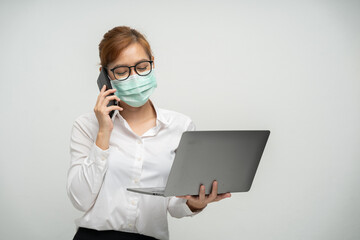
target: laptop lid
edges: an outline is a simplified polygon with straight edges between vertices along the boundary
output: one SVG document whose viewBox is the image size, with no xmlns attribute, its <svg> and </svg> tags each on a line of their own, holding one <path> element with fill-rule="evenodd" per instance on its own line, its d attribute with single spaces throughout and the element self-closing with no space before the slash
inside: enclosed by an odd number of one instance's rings
<svg viewBox="0 0 360 240">
<path fill-rule="evenodd" d="M 247 131 L 192 131 L 183 133 L 167 182 L 165 189 L 164 196 L 198 195 L 200 185 L 203 184 L 207 195 L 211 192 L 212 182 L 218 180 L 218 193 L 235 192 L 246 192 L 250 190 L 254 177 L 270 133 L 268 130 L 261 130 Z"/>
</svg>

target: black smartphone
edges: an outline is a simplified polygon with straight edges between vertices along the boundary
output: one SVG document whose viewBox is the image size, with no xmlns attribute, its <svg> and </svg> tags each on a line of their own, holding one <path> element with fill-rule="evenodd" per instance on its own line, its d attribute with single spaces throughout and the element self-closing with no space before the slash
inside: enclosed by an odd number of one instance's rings
<svg viewBox="0 0 360 240">
<path fill-rule="evenodd" d="M 97 80 L 97 84 L 99 88 L 100 91 L 105 84 L 106 86 L 106 90 L 111 89 L 112 89 L 112 87 L 110 83 L 110 80 L 107 75 L 106 69 L 103 66 L 102 69 Z M 111 100 L 107 106 L 117 105 L 117 101 L 115 100 Z M 112 111 L 109 113 L 110 117 L 112 117 L 114 113 L 114 111 Z M 108 96 L 113 95 L 114 95 L 113 93 Z"/>
</svg>

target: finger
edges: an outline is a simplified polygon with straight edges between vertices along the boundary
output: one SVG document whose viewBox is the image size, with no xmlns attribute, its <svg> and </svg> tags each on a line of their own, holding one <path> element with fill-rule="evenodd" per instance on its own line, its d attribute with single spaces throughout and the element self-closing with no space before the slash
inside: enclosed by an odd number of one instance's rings
<svg viewBox="0 0 360 240">
<path fill-rule="evenodd" d="M 108 107 L 106 108 L 106 112 L 108 115 L 111 111 L 116 110 L 122 111 L 124 109 L 118 106 L 113 105 L 113 106 Z"/>
<path fill-rule="evenodd" d="M 187 195 L 183 196 L 177 196 L 177 198 L 185 199 L 190 200 L 191 200 L 191 196 L 190 195 Z"/>
<path fill-rule="evenodd" d="M 99 94 L 102 96 L 99 98 L 103 99 L 112 94 L 116 92 L 116 89 L 109 89 L 107 90 L 104 92 Z"/>
<path fill-rule="evenodd" d="M 106 96 L 112 93 L 116 92 L 116 89 L 109 89 L 104 92 L 104 96 Z"/>
<path fill-rule="evenodd" d="M 115 95 L 111 95 L 111 96 L 104 97 L 106 98 L 102 101 L 102 105 L 103 105 L 107 106 L 111 100 L 121 101 L 120 100 L 120 98 Z"/>
<path fill-rule="evenodd" d="M 114 95 L 108 95 L 110 96 L 106 96 L 105 99 L 115 100 L 120 101 L 120 98 L 118 96 Z"/>
<path fill-rule="evenodd" d="M 224 194 L 218 194 L 216 198 L 215 197 L 214 202 L 217 201 L 219 201 L 226 198 L 230 198 L 231 197 L 231 193 L 226 193 Z"/>
<path fill-rule="evenodd" d="M 117 89 L 111 89 L 101 92 L 100 93 L 98 97 L 97 104 L 102 105 L 105 98 L 109 95 L 117 91 L 115 90 Z"/>
<path fill-rule="evenodd" d="M 100 92 L 97 99 L 97 101 L 98 103 L 102 95 L 105 91 L 106 89 L 106 85 L 103 85 L 101 89 L 100 88 Z"/>
<path fill-rule="evenodd" d="M 105 92 L 106 88 L 106 85 L 104 84 L 101 89 L 100 91 L 101 93 Z"/>
<path fill-rule="evenodd" d="M 214 181 L 212 187 L 212 191 L 210 195 L 209 196 L 208 200 L 213 201 L 217 196 L 218 189 L 218 185 L 217 181 Z"/>
<path fill-rule="evenodd" d="M 205 186 L 203 185 L 200 186 L 199 196 L 199 200 L 201 201 L 205 201 L 206 198 L 205 193 Z"/>
</svg>

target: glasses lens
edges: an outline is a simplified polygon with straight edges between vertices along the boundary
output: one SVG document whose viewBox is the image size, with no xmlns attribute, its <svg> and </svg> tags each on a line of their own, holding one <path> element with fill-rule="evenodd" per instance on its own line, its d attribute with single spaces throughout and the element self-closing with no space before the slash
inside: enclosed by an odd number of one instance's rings
<svg viewBox="0 0 360 240">
<path fill-rule="evenodd" d="M 141 62 L 137 64 L 135 68 L 136 72 L 141 76 L 145 76 L 149 74 L 151 71 L 151 63 L 149 62 Z"/>
<path fill-rule="evenodd" d="M 118 80 L 122 80 L 126 79 L 130 75 L 129 70 L 129 68 L 127 67 L 119 67 L 115 69 L 114 70 L 114 74 L 116 79 Z"/>
</svg>

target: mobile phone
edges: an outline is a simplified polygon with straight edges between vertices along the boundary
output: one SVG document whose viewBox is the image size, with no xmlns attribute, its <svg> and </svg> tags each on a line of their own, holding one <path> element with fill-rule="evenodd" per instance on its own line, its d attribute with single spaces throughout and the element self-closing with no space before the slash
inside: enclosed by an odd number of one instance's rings
<svg viewBox="0 0 360 240">
<path fill-rule="evenodd" d="M 97 80 L 97 84 L 99 88 L 100 91 L 105 84 L 106 86 L 106 90 L 111 89 L 112 89 L 112 87 L 110 83 L 110 79 L 109 79 L 105 68 L 103 66 L 102 69 Z M 107 106 L 117 105 L 117 101 L 115 100 L 111 100 Z M 114 111 L 112 111 L 109 113 L 110 117 L 112 117 L 114 113 Z M 108 96 L 113 95 L 115 95 L 112 93 Z"/>
</svg>

